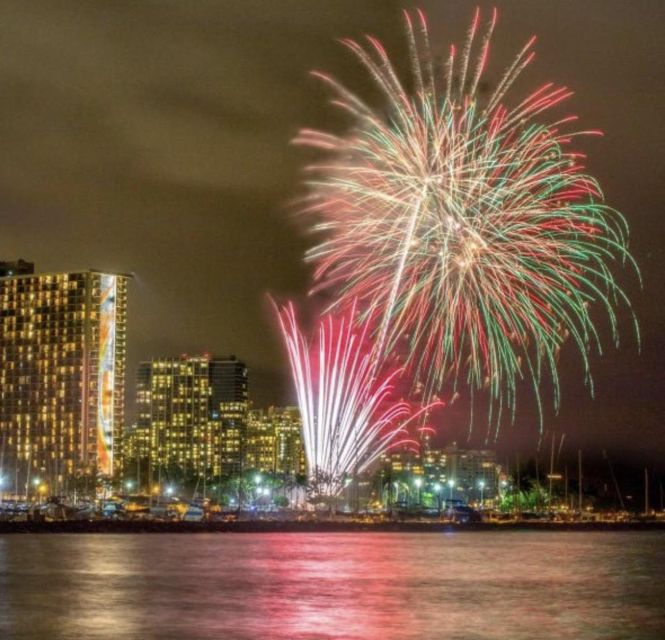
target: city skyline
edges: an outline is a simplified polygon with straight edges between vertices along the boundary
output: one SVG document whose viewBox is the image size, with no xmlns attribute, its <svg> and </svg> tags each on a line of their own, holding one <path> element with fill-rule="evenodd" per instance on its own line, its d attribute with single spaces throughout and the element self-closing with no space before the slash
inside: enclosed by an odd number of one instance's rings
<svg viewBox="0 0 665 640">
<path fill-rule="evenodd" d="M 134 329 L 130 337 L 128 370 L 133 373 L 139 361 L 150 356 L 211 352 L 239 352 L 253 370 L 254 392 L 258 406 L 293 402 L 285 371 L 287 364 L 263 296 L 266 290 L 284 296 L 304 291 L 307 275 L 300 258 L 308 240 L 299 236 L 285 209 L 297 186 L 302 153 L 285 147 L 298 124 L 329 124 L 330 114 L 321 108 L 321 97 L 306 73 L 312 65 L 355 73 L 352 63 L 333 38 L 371 31 L 382 37 L 393 52 L 403 48 L 397 5 L 354 7 L 348 16 L 331 9 L 329 22 L 319 24 L 313 11 L 300 11 L 301 21 L 317 28 L 313 43 L 285 44 L 287 30 L 266 38 L 263 27 L 249 19 L 249 40 L 266 39 L 264 48 L 279 47 L 286 55 L 281 86 L 272 85 L 278 98 L 266 111 L 261 87 L 252 84 L 230 104 L 245 105 L 225 113 L 225 95 L 214 89 L 213 74 L 235 64 L 245 70 L 258 54 L 235 41 L 226 48 L 219 37 L 202 54 L 209 65 L 204 87 L 193 85 L 184 102 L 174 99 L 173 87 L 159 85 L 160 65 L 147 48 L 132 78 L 159 103 L 143 97 L 132 103 L 128 84 L 110 84 L 102 105 L 95 101 L 95 86 L 86 78 L 81 87 L 81 102 L 131 126 L 127 148 L 117 140 L 108 152 L 80 141 L 93 165 L 116 167 L 111 174 L 121 187 L 111 192 L 108 179 L 73 171 L 57 189 L 55 157 L 75 169 L 70 151 L 76 142 L 57 129 L 77 112 L 70 98 L 60 95 L 52 118 L 41 119 L 63 144 L 62 155 L 44 156 L 51 143 L 33 144 L 38 174 L 47 178 L 38 189 L 27 172 L 19 181 L 10 165 L 0 166 L 0 180 L 9 226 L 0 246 L 6 258 L 25 257 L 47 270 L 84 268 L 92 264 L 136 273 L 128 296 Z M 661 315 L 656 301 L 662 296 L 661 220 L 655 215 L 660 185 L 625 158 L 644 157 L 642 164 L 657 168 L 661 159 L 651 154 L 662 134 L 662 124 L 647 129 L 652 107 L 648 97 L 659 93 L 654 81 L 658 70 L 655 33 L 645 17 L 663 10 L 642 2 L 643 11 L 629 11 L 620 3 L 606 3 L 600 14 L 595 8 L 575 7 L 575 19 L 561 25 L 546 6 L 531 8 L 508 2 L 500 6 L 502 21 L 497 37 L 497 58 L 530 35 L 538 22 L 539 52 L 535 67 L 581 91 L 572 101 L 584 124 L 598 125 L 609 133 L 605 139 L 584 143 L 591 164 L 614 203 L 629 216 L 633 229 L 631 248 L 640 261 L 645 283 L 644 294 L 629 276 L 626 282 L 644 333 L 641 356 L 628 338 L 620 354 L 611 349 L 591 363 L 596 381 L 596 399 L 592 401 L 578 385 L 576 366 L 565 349 L 561 415 L 546 414 L 544 429 L 565 432 L 571 448 L 606 449 L 634 462 L 657 462 L 665 449 L 661 426 L 663 407 L 658 376 L 664 351 Z M 195 141 L 206 137 L 217 118 L 238 149 L 247 143 L 241 164 L 222 162 L 219 177 L 204 156 L 184 142 L 183 134 L 196 120 Z M 518 413 L 515 428 L 505 428 L 496 446 L 533 450 L 538 442 L 535 407 L 526 402 Z M 439 8 L 423 3 L 435 28 L 432 40 L 446 44 L 468 19 L 467 7 Z M 194 161 L 178 163 L 170 153 L 162 154 L 142 117 L 146 112 L 156 114 L 155 126 L 176 132 L 168 137 Z M 460 439 L 469 425 L 465 402 L 452 404 L 439 426 L 442 440 Z M 187 37 L 222 36 L 242 19 L 231 8 L 227 25 L 205 25 L 206 10 L 201 8 Z M 20 62 L 32 72 L 28 92 L 48 87 L 48 80 L 33 69 L 42 54 L 29 48 Z M 82 12 L 75 28 L 86 34 L 99 34 L 99 17 L 93 9 Z M 632 38 L 622 25 L 639 23 L 640 40 L 620 48 L 607 45 L 615 34 Z M 73 52 L 65 49 L 51 61 L 55 69 L 74 78 L 82 71 L 66 64 Z M 261 8 L 262 25 L 284 26 L 293 16 Z M 180 14 L 173 7 L 163 14 L 158 33 L 167 34 Z M 66 265 L 62 259 L 68 229 L 86 241 L 69 251 Z M 51 247 L 34 248 L 34 235 L 40 228 L 51 229 Z M 142 239 L 159 230 L 158 251 L 143 251 Z M 116 63 L 124 64 L 123 50 L 101 38 Z M 119 28 L 137 48 L 137 34 L 117 16 Z M 21 124 L 13 104 L 8 104 L 4 122 Z M 133 148 L 140 149 L 138 166 L 121 160 Z M 184 53 L 176 44 L 163 44 L 165 58 Z M 109 135 L 88 122 L 94 140 Z M 193 69 L 193 59 L 183 56 L 183 74 Z M 19 65 L 17 55 L 8 51 L 7 64 Z M 231 277 L 233 264 L 243 265 L 239 277 Z M 100 220 L 113 232 L 102 238 Z M 143 221 L 148 211 L 156 216 L 147 226 Z M 625 85 L 618 96 L 616 73 Z M 204 153 L 224 158 L 207 145 Z M 207 106 L 215 116 L 200 119 Z M 588 63 L 575 64 L 582 51 Z"/>
<path fill-rule="evenodd" d="M 665 312 L 665 218 L 660 211 L 665 194 L 665 2 L 659 0 L 214 0 L 34 0 L 0 5 L 0 639 L 321 640 L 665 639 Z"/>
<path fill-rule="evenodd" d="M 136 471 L 123 464 L 129 458 L 135 467 L 137 458 L 143 460 L 145 477 L 156 474 L 155 470 L 174 464 L 184 472 L 190 465 L 200 477 L 236 477 L 255 467 L 266 471 L 266 458 L 277 455 L 278 440 L 288 436 L 289 426 L 280 437 L 279 429 L 262 445 L 274 417 L 290 411 L 275 404 L 263 406 L 253 400 L 250 375 L 245 362 L 234 355 L 222 356 L 206 353 L 198 355 L 156 356 L 142 363 L 127 377 L 124 371 L 124 357 L 127 278 L 123 277 L 118 339 L 120 359 L 114 364 L 128 381 L 117 385 L 137 400 L 137 415 L 124 415 L 124 405 L 116 400 L 114 427 L 103 450 L 117 454 L 107 459 L 113 474 L 101 464 L 98 468 L 104 476 L 114 475 L 117 483 L 124 477 L 141 476 L 140 461 Z M 4 324 L 25 316 L 32 322 L 41 322 L 41 316 L 32 316 L 35 307 L 39 309 L 50 327 L 49 317 L 60 318 L 58 299 L 52 307 L 42 305 L 39 295 L 33 303 L 31 292 L 61 286 L 67 290 L 83 275 L 84 292 L 89 287 L 88 278 L 110 278 L 94 270 L 77 273 L 41 274 L 29 260 L 0 261 L 0 303 Z M 593 447 L 583 452 L 595 482 L 606 481 L 614 459 L 619 465 L 618 478 L 629 491 L 634 491 L 641 481 L 634 468 L 644 463 L 640 460 L 632 467 L 602 447 Z M 522 458 L 522 463 L 545 464 L 550 435 L 557 440 L 556 467 L 561 469 L 577 460 L 578 451 L 563 446 L 567 436 L 565 432 L 547 433 L 540 454 L 533 449 Z M 69 461 L 68 474 L 37 457 L 30 460 L 33 475 L 58 479 L 52 485 L 66 487 L 78 463 L 86 461 L 80 454 Z M 426 432 L 409 429 L 409 434 L 422 442 L 420 455 L 427 457 L 430 448 L 456 446 L 456 438 L 428 426 Z M 519 450 L 496 447 L 494 442 L 476 444 L 463 441 L 468 448 L 488 448 L 506 470 L 521 464 Z M 22 377 L 5 366 L 8 357 L 20 367 L 29 365 L 23 358 L 13 358 L 13 334 L 10 330 L 0 342 L 1 370 L 18 380 Z M 199 402 L 201 417 L 178 413 L 182 402 Z M 3 393 L 4 420 L 7 425 L 17 421 L 11 413 L 15 403 L 6 404 L 5 397 L 14 387 L 7 387 Z M 100 321 L 100 328 L 92 338 L 93 342 L 103 343 L 102 313 L 87 311 L 93 321 Z M 412 454 L 412 445 L 408 442 L 389 451 L 398 459 Z M 5 469 L 12 467 L 12 456 L 6 445 L 12 444 L 11 429 L 3 447 Z M 103 436 L 103 425 L 97 417 L 89 420 L 91 433 Z M 69 348 L 64 337 L 45 341 L 54 349 Z M 99 309 L 103 309 L 102 280 L 95 280 Z M 102 416 L 101 400 L 91 403 L 92 416 Z M 304 450 L 300 443 L 302 462 L 290 468 L 305 472 Z M 61 447 L 55 453 L 65 461 L 68 449 Z M 87 294 L 76 299 L 80 304 L 89 305 Z M 10 476 L 23 477 L 18 464 Z M 42 345 L 42 339 L 37 326 L 35 344 Z M 30 413 L 41 411 L 38 403 L 29 407 Z M 658 476 L 661 468 L 652 464 L 652 472 Z M 23 468 L 26 484 L 30 478 L 30 471 Z M 65 403 L 57 411 L 68 411 L 69 404 Z M 150 396 L 161 396 L 156 406 Z M 378 463 L 371 466 L 373 472 L 383 465 Z M 27 290 L 16 292 L 17 283 Z M 75 320 L 81 314 L 72 307 Z M 98 373 L 91 376 L 95 381 L 102 378 Z M 177 449 L 174 456 L 168 452 L 173 446 Z M 85 430 L 85 421 L 80 420 L 80 428 Z M 79 379 L 75 375 L 71 380 L 75 385 Z M 80 330 L 81 340 L 88 333 Z M 184 384 L 188 389 L 176 391 Z M 140 452 L 128 456 L 127 451 Z M 199 378 L 204 386 L 198 389 Z M 56 428 L 49 437 L 56 437 Z"/>
</svg>

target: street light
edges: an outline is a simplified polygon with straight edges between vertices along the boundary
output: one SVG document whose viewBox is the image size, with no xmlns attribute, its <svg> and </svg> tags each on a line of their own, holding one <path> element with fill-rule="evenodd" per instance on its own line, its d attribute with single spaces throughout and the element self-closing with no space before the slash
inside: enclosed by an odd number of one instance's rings
<svg viewBox="0 0 665 640">
<path fill-rule="evenodd" d="M 38 502 L 41 503 L 42 495 L 46 493 L 47 489 L 46 484 L 43 484 L 41 479 L 38 477 L 33 478 L 32 483 L 35 489 L 35 492 Z"/>
<path fill-rule="evenodd" d="M 480 499 L 481 505 L 481 509 L 483 508 L 484 502 L 484 494 L 485 482 L 482 478 L 478 483 L 480 489 L 481 497 L 481 501 Z"/>
<path fill-rule="evenodd" d="M 259 496 L 261 496 L 263 492 L 262 486 L 261 488 L 260 485 L 262 481 L 262 477 L 260 474 L 256 474 L 253 479 L 254 483 L 256 486 L 254 497 L 254 505 L 256 506 Z"/>
<path fill-rule="evenodd" d="M 449 487 L 450 491 L 450 510 L 452 514 L 453 504 L 453 489 L 455 485 L 455 483 L 454 479 L 450 478 L 447 483 Z"/>
<path fill-rule="evenodd" d="M 174 493 L 174 488 L 171 486 L 167 486 L 166 490 L 166 494 L 171 497 Z"/>
<path fill-rule="evenodd" d="M 418 490 L 418 502 L 417 500 L 418 506 L 420 506 L 421 500 L 421 494 L 420 490 L 422 485 L 422 478 L 418 477 L 414 479 L 414 484 Z"/>
<path fill-rule="evenodd" d="M 442 485 L 438 482 L 437 481 L 434 485 L 434 490 L 437 497 L 437 505 L 438 515 L 442 514 L 441 513 L 441 493 Z"/>
<path fill-rule="evenodd" d="M 38 487 L 42 480 L 38 477 L 34 477 L 32 480 L 32 484 L 34 488 L 35 493 L 38 499 Z M 26 493 L 29 493 L 27 483 L 26 485 Z M 29 499 L 29 495 L 25 497 L 27 497 L 27 499 Z"/>
<path fill-rule="evenodd" d="M 133 488 L 133 484 L 134 484 L 131 480 L 127 480 L 125 483 L 125 486 L 128 491 L 129 491 Z"/>
</svg>

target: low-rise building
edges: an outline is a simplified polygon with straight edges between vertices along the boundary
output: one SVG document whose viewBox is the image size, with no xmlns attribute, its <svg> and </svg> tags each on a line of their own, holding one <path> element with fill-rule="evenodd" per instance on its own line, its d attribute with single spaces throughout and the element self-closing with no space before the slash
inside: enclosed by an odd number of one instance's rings
<svg viewBox="0 0 665 640">
<path fill-rule="evenodd" d="M 444 448 L 430 448 L 428 440 L 419 452 L 409 449 L 395 450 L 383 456 L 383 476 L 393 483 L 397 480 L 405 484 L 414 483 L 424 492 L 439 494 L 442 500 L 459 500 L 469 503 L 477 503 L 494 499 L 498 492 L 500 468 L 496 461 L 495 451 L 484 449 L 466 449 L 458 448 L 456 442 Z"/>
</svg>

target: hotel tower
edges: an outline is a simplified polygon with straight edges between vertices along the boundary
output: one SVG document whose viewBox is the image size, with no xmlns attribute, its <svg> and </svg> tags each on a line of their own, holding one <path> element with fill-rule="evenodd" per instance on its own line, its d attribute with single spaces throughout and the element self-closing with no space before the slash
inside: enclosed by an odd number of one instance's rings
<svg viewBox="0 0 665 640">
<path fill-rule="evenodd" d="M 183 356 L 179 358 L 157 358 L 140 364 L 137 377 L 137 398 L 138 420 L 136 428 L 127 439 L 128 450 L 127 459 L 149 458 L 150 473 L 155 477 L 155 471 L 174 465 L 202 476 L 206 474 L 232 476 L 241 473 L 243 458 L 243 445 L 246 435 L 248 404 L 248 374 L 246 365 L 234 356 L 217 357 L 208 355 L 198 356 Z"/>
<path fill-rule="evenodd" d="M 21 263 L 24 268 L 11 269 L 11 263 L 1 263 L 0 278 L 0 465 L 7 489 L 14 485 L 16 494 L 26 492 L 31 478 L 41 478 L 52 494 L 66 491 L 72 477 L 82 474 L 94 474 L 110 477 L 120 466 L 119 452 L 124 415 L 124 385 L 125 373 L 127 276 L 91 270 L 67 273 L 33 274 L 30 263 Z"/>
</svg>

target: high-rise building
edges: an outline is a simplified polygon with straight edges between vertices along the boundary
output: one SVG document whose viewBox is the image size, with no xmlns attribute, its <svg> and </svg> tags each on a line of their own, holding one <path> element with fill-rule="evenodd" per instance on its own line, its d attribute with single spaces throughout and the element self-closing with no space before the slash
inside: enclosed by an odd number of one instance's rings
<svg viewBox="0 0 665 640">
<path fill-rule="evenodd" d="M 141 363 L 138 370 L 137 385 L 138 431 L 144 435 L 134 446 L 143 453 L 149 453 L 154 465 L 174 465 L 202 473 L 211 458 L 209 421 L 210 414 L 209 360 L 203 357 L 187 358 L 166 358 Z"/>
<path fill-rule="evenodd" d="M 245 468 L 279 475 L 294 476 L 305 474 L 305 461 L 301 430 L 302 424 L 298 407 L 270 407 L 267 412 L 263 410 L 253 410 L 249 412 L 245 450 Z"/>
<path fill-rule="evenodd" d="M 220 474 L 226 476 L 236 476 L 242 473 L 243 469 L 244 451 L 247 433 L 248 389 L 248 377 L 246 365 L 232 355 L 224 358 L 214 358 L 211 362 L 211 403 L 214 420 L 219 420 L 220 460 Z"/>
<path fill-rule="evenodd" d="M 243 470 L 244 451 L 246 439 L 248 402 L 228 402 L 219 404 L 219 422 L 213 423 L 220 426 L 218 431 L 220 444 L 220 473 L 224 476 L 236 476 L 242 474 Z"/>
<path fill-rule="evenodd" d="M 140 363 L 137 378 L 137 399 L 138 419 L 131 449 L 141 458 L 148 458 L 151 469 L 161 469 L 173 465 L 198 475 L 229 475 L 240 470 L 242 449 L 247 411 L 247 368 L 234 357 L 212 357 L 206 355 L 197 357 L 159 358 Z"/>
<path fill-rule="evenodd" d="M 248 403 L 248 375 L 246 365 L 234 355 L 222 357 L 213 357 L 205 356 L 209 361 L 211 393 L 211 404 L 214 409 L 221 404 L 234 403 Z"/>
<path fill-rule="evenodd" d="M 126 341 L 127 276 L 90 270 L 70 273 L 32 274 L 32 265 L 22 263 L 29 273 L 0 277 L 0 448 L 6 475 L 14 478 L 15 491 L 22 494 L 32 476 L 41 478 L 53 493 L 65 490 L 70 479 L 76 474 L 96 472 L 111 477 L 121 461 L 119 453 L 124 417 L 124 388 Z"/>
<path fill-rule="evenodd" d="M 302 435 L 302 421 L 299 409 L 295 407 L 285 407 L 283 408 L 272 408 L 268 411 L 275 425 L 275 447 L 276 469 L 278 473 L 293 476 L 306 475 L 306 464 L 304 446 Z"/>
<path fill-rule="evenodd" d="M 255 409 L 248 412 L 247 433 L 244 450 L 244 467 L 249 470 L 264 472 L 273 472 L 275 465 L 275 428 L 273 422 L 263 409 Z"/>
</svg>

